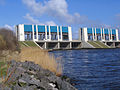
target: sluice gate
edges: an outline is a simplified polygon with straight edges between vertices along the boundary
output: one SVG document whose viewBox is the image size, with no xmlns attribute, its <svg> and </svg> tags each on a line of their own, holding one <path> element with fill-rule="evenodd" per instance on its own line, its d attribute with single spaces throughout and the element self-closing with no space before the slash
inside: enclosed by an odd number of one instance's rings
<svg viewBox="0 0 120 90">
<path fill-rule="evenodd" d="M 69 49 L 80 49 L 81 47 L 81 42 L 79 41 L 37 41 L 36 43 L 42 48 L 48 50 L 57 50 L 64 49 L 62 50 Z"/>
</svg>

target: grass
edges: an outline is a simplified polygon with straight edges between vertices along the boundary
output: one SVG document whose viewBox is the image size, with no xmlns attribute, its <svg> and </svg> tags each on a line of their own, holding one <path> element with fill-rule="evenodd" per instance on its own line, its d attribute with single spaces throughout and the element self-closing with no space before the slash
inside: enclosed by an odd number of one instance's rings
<svg viewBox="0 0 120 90">
<path fill-rule="evenodd" d="M 4 61 L 0 61 L 0 78 L 2 78 L 2 82 L 4 80 L 7 74 L 8 66 L 8 64 Z"/>
<path fill-rule="evenodd" d="M 3 53 L 0 53 L 0 83 L 5 81 L 8 75 L 8 70 L 9 66 L 8 61 L 11 60 L 18 60 L 18 52 L 14 52 L 7 50 L 3 50 L 5 51 L 0 51 Z"/>
<path fill-rule="evenodd" d="M 88 43 L 89 43 L 95 47 L 96 48 L 101 48 L 101 47 L 92 41 L 88 41 Z"/>
<path fill-rule="evenodd" d="M 4 61 L 0 61 L 0 66 L 2 66 L 6 63 Z"/>
<path fill-rule="evenodd" d="M 109 47 L 102 43 L 98 41 L 95 41 L 95 42 L 104 48 L 109 48 Z"/>
<path fill-rule="evenodd" d="M 22 47 L 27 47 L 23 42 L 19 41 L 19 45 Z"/>
<path fill-rule="evenodd" d="M 24 44 L 25 42 L 28 46 L 33 47 L 39 47 L 32 41 L 24 41 Z"/>
<path fill-rule="evenodd" d="M 21 48 L 30 47 L 39 47 L 32 41 L 19 41 L 19 44 Z"/>
</svg>

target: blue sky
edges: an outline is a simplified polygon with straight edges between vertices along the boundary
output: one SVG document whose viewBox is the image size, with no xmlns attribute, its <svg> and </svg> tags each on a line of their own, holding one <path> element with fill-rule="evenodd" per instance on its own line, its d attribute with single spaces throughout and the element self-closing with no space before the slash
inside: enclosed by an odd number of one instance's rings
<svg viewBox="0 0 120 90">
<path fill-rule="evenodd" d="M 39 24 L 58 25 L 69 25 L 73 27 L 73 32 L 76 33 L 77 33 L 79 27 L 110 27 L 119 28 L 120 26 L 120 8 L 119 3 L 120 5 L 120 0 L 0 0 L 0 27 L 6 27 L 13 28 L 14 25 L 19 24 L 25 23 L 26 24 Z"/>
</svg>

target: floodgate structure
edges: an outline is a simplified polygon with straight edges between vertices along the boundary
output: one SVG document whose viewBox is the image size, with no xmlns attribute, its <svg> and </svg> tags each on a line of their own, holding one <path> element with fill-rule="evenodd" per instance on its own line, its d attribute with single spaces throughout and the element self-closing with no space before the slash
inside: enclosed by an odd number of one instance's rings
<svg viewBox="0 0 120 90">
<path fill-rule="evenodd" d="M 41 25 L 34 25 L 20 24 L 15 26 L 16 34 L 17 37 L 19 41 L 25 43 L 23 44 L 27 44 L 25 42 L 33 41 L 33 42 L 41 48 L 44 49 L 52 50 L 65 49 L 73 49 L 90 48 L 111 48 L 120 47 L 120 44 L 118 36 L 118 30 L 116 29 L 108 29 L 100 28 L 102 29 L 96 28 L 81 28 L 79 31 L 79 39 L 77 40 L 73 40 L 72 37 L 72 28 L 69 26 L 59 26 Z"/>
<path fill-rule="evenodd" d="M 77 40 L 78 41 L 72 40 L 72 32 L 71 27 L 67 26 L 55 26 L 39 25 L 32 25 L 18 24 L 20 25 L 16 25 L 15 29 L 16 31 L 16 35 L 19 41 L 25 42 L 26 41 L 33 41 L 42 48 L 45 49 L 69 49 L 78 48 L 82 47 L 79 45 L 81 45 L 81 41 Z"/>
<path fill-rule="evenodd" d="M 113 48 L 120 47 L 119 35 L 118 34 L 118 29 L 114 29 L 100 28 L 81 28 L 79 31 L 79 40 L 82 41 L 86 42 L 90 44 L 96 48 L 108 48 L 106 47 Z"/>
</svg>

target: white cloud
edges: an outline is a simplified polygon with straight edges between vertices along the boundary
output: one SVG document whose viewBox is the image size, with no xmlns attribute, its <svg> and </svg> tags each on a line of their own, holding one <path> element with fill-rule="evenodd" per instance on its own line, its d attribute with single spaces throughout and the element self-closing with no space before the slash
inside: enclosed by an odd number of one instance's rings
<svg viewBox="0 0 120 90">
<path fill-rule="evenodd" d="M 56 23 L 53 21 L 48 21 L 47 20 L 46 25 L 56 26 Z"/>
<path fill-rule="evenodd" d="M 31 16 L 29 15 L 31 14 L 26 14 L 26 16 L 22 16 L 33 24 L 40 24 L 39 20 L 35 19 Z"/>
<path fill-rule="evenodd" d="M 115 26 L 120 28 L 120 12 L 119 14 L 115 15 Z"/>
<path fill-rule="evenodd" d="M 81 24 L 87 22 L 88 22 L 88 18 L 84 16 L 82 16 L 78 13 L 74 13 L 73 15 L 69 14 L 68 9 L 68 5 L 66 1 L 67 0 L 45 0 L 43 3 L 39 1 L 38 3 L 36 0 L 22 0 L 25 5 L 30 9 L 32 13 L 34 13 L 35 16 L 39 16 L 46 15 L 53 17 L 59 21 L 64 23 L 71 24 Z"/>
<path fill-rule="evenodd" d="M 11 26 L 7 24 L 5 24 L 4 27 L 11 30 L 14 30 L 14 26 Z"/>
<path fill-rule="evenodd" d="M 115 15 L 118 17 L 120 17 L 120 14 Z"/>
<path fill-rule="evenodd" d="M 42 23 L 37 19 L 36 19 L 29 14 L 27 14 L 24 16 L 23 17 L 28 20 L 31 24 L 35 24 L 46 25 L 44 24 L 55 26 L 57 24 L 53 21 L 48 21 L 44 23 Z"/>
</svg>

